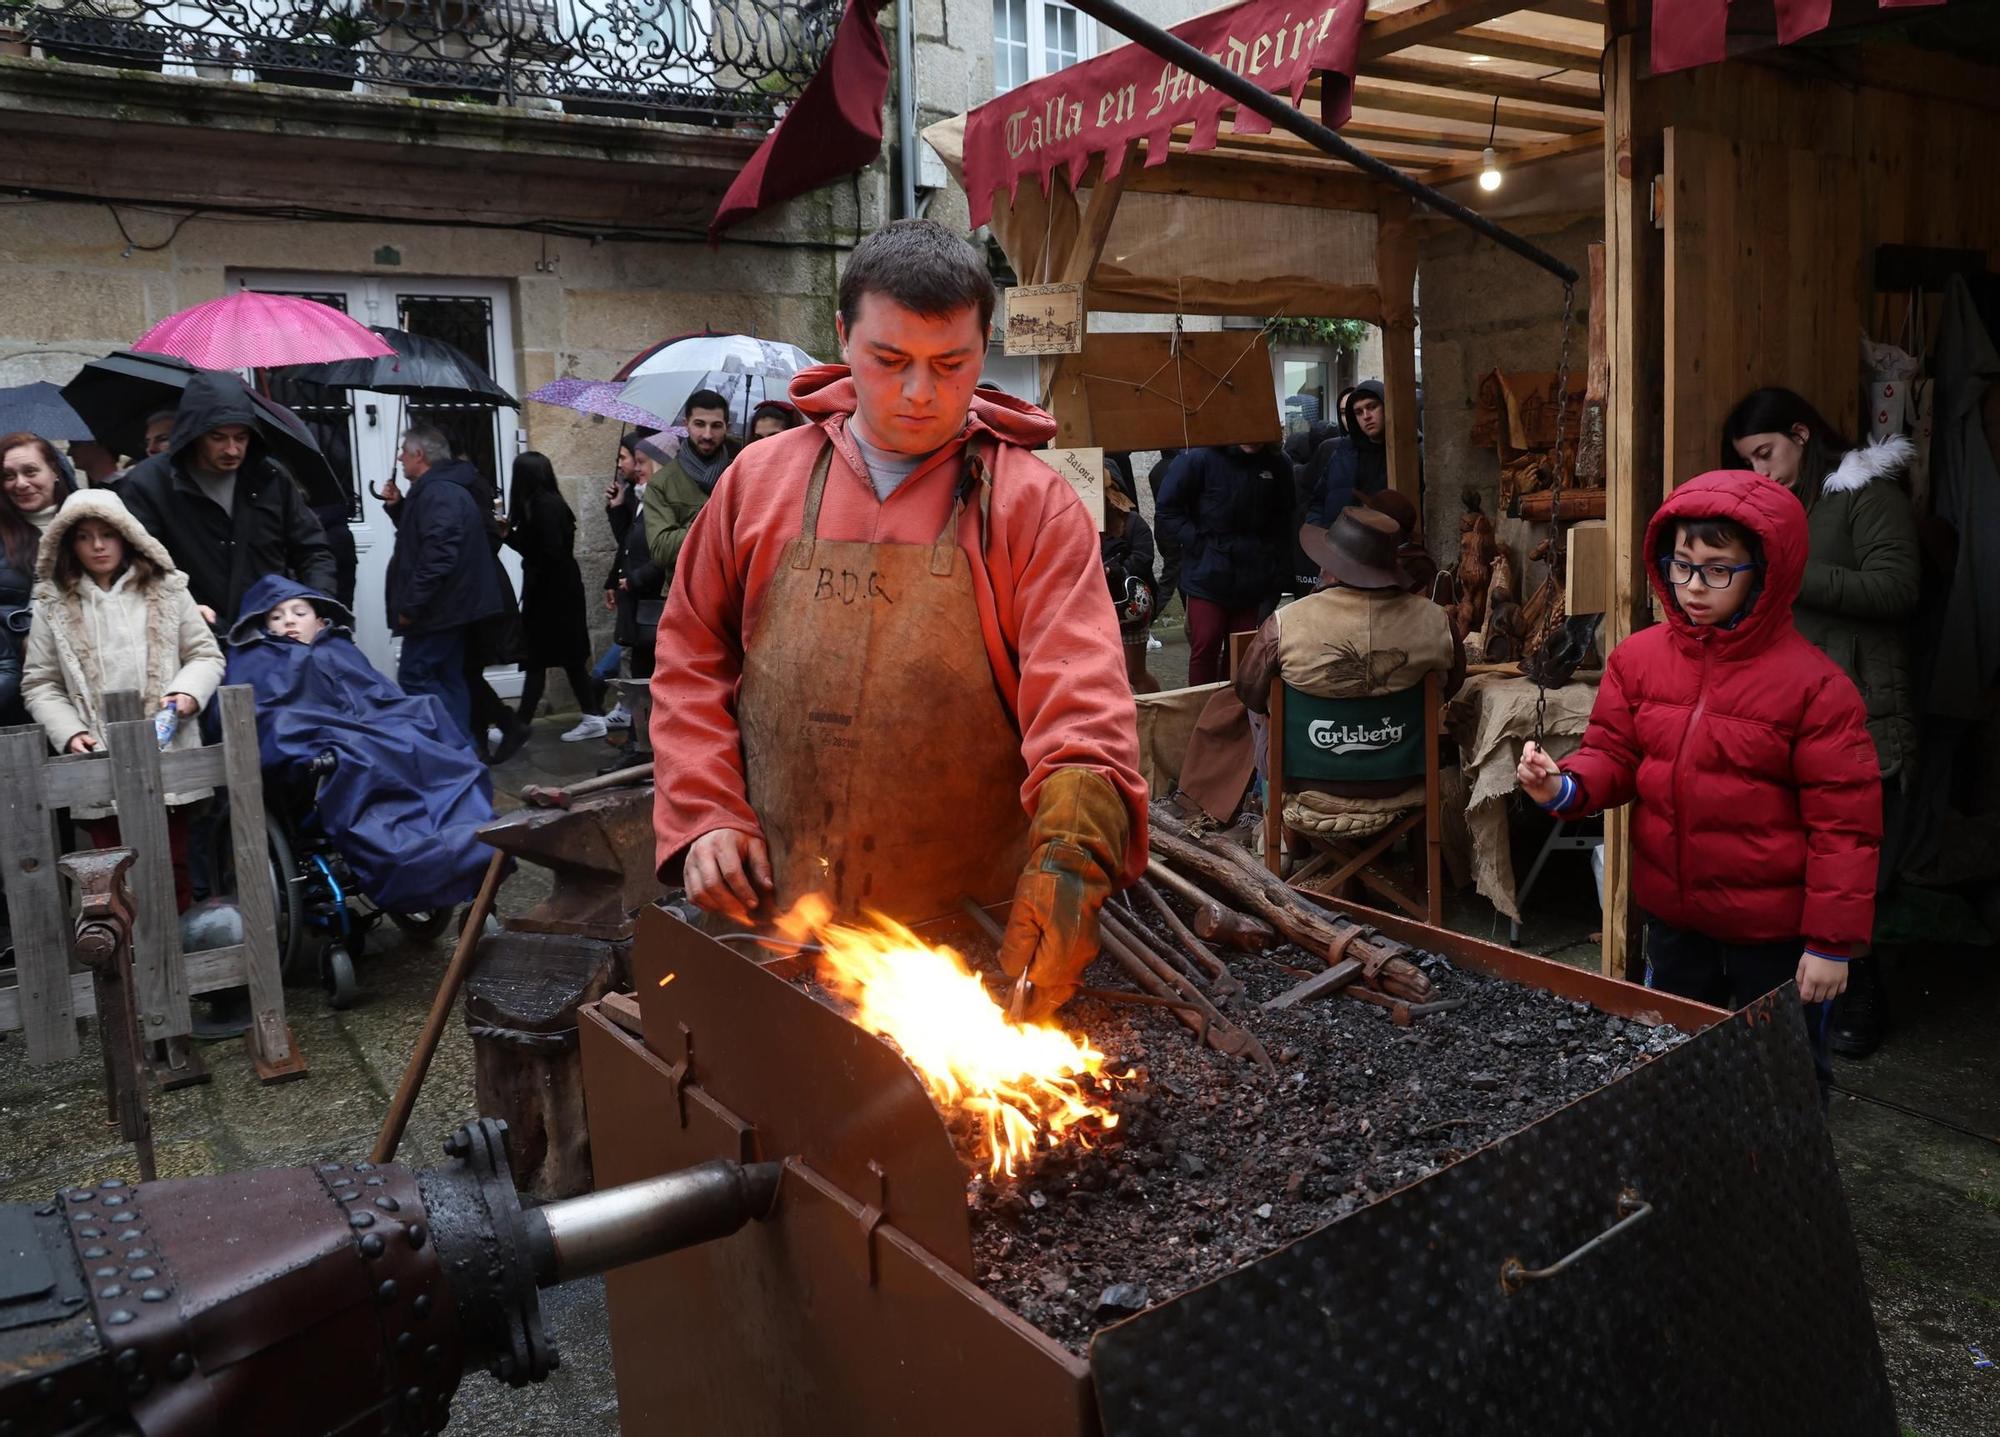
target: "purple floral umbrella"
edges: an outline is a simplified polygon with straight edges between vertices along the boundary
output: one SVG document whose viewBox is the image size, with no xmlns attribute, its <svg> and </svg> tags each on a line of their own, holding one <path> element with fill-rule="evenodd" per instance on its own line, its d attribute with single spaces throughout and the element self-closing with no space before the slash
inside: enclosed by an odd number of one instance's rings
<svg viewBox="0 0 2000 1437">
<path fill-rule="evenodd" d="M 623 383 L 591 381 L 573 377 L 556 380 L 530 393 L 527 397 L 530 401 L 615 420 L 623 424 L 662 430 L 668 428 L 668 421 L 651 412 L 620 399 Z"/>
</svg>

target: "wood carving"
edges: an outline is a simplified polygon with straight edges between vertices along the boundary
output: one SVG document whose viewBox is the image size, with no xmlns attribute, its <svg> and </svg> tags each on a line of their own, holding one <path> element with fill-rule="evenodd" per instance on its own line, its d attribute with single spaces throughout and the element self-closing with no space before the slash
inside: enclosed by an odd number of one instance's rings
<svg viewBox="0 0 2000 1437">
<path fill-rule="evenodd" d="M 1501 546 L 1493 559 L 1487 601 L 1487 618 L 1480 644 L 1483 661 L 1488 663 L 1516 661 L 1522 656 L 1522 630 L 1519 583 L 1511 553 Z"/>
<path fill-rule="evenodd" d="M 1462 497 L 1467 513 L 1462 516 L 1460 553 L 1454 574 L 1460 597 L 1449 611 L 1455 635 L 1462 641 L 1483 626 L 1487 610 L 1487 594 L 1490 583 L 1492 562 L 1498 550 L 1493 523 L 1481 510 L 1481 501 L 1477 490 L 1467 489 Z"/>
</svg>

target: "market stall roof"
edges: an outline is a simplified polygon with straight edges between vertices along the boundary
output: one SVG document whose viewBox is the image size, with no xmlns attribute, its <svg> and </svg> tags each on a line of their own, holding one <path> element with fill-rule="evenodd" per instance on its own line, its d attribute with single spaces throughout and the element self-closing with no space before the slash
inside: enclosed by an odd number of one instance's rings
<svg viewBox="0 0 2000 1437">
<path fill-rule="evenodd" d="M 1024 284 L 1053 280 L 1075 267 L 1079 239 L 1102 240 L 1097 259 L 1086 267 L 1092 309 L 1221 314 L 1339 314 L 1381 322 L 1401 317 L 1400 284 L 1378 284 L 1382 185 L 1290 134 L 1212 116 L 1133 143 L 1128 161 L 1121 145 L 1070 145 L 1055 174 L 1020 159 L 1002 186 L 972 199 L 975 223 L 987 218 Z M 1348 39 L 1355 79 L 1313 77 L 1304 85 L 1298 105 L 1309 118 L 1324 119 L 1360 148 L 1429 184 L 1447 184 L 1476 172 L 1489 135 L 1506 171 L 1602 149 L 1602 113 L 1595 65 L 1603 43 L 1603 6 L 1587 0 L 1545 0 L 1533 10 L 1499 0 L 1387 0 Z M 990 128 L 996 117 L 1038 113 L 1069 84 L 1089 109 L 1102 98 L 1082 85 L 1135 47 L 1124 47 L 1001 96 L 977 112 Z M 967 115 L 931 125 L 924 135 L 962 184 L 967 183 Z M 1122 194 L 1097 236 L 1085 236 L 1091 193 L 1102 184 L 1108 162 Z M 1261 34 L 1264 0 L 1242 0 L 1209 17 L 1237 16 L 1228 33 Z M 1283 78 L 1259 76 L 1274 91 L 1289 88 Z"/>
<path fill-rule="evenodd" d="M 1605 39 L 1605 9 L 1597 0 L 1545 0 L 1527 6 L 1516 0 L 1383 0 L 1370 8 L 1360 32 L 1348 119 L 1335 125 L 1348 140 L 1427 183 L 1442 184 L 1475 172 L 1489 142 L 1507 170 L 1601 144 L 1602 106 L 1598 72 Z M 1292 160 L 1312 170 L 1353 171 L 1287 134 L 1240 133 L 1226 126 L 1216 137 L 1216 149 L 1284 176 Z M 1311 118 L 1323 119 L 1317 79 L 1305 89 L 1300 106 Z M 1049 83 L 1043 79 L 1010 93 L 1018 95 Z M 1193 136 L 1185 127 L 1176 137 L 1176 149 Z M 1243 2 L 1223 9 L 1251 9 Z"/>
</svg>

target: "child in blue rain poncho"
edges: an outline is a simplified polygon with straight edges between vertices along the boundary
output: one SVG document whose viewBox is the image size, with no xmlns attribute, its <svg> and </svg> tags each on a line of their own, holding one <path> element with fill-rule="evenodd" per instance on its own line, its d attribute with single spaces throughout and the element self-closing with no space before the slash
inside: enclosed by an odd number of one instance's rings
<svg viewBox="0 0 2000 1437">
<path fill-rule="evenodd" d="M 269 575 L 251 587 L 228 637 L 227 684 L 249 684 L 255 690 L 261 762 L 268 780 L 288 788 L 312 784 L 311 763 L 330 751 L 333 767 L 318 778 L 316 797 L 300 821 L 308 837 L 321 837 L 345 858 L 364 894 L 380 908 L 397 913 L 447 908 L 474 898 L 493 852 L 474 835 L 494 818 L 490 776 L 435 697 L 408 695 L 371 665 L 352 640 L 352 614 L 336 601 L 288 578 Z"/>
</svg>

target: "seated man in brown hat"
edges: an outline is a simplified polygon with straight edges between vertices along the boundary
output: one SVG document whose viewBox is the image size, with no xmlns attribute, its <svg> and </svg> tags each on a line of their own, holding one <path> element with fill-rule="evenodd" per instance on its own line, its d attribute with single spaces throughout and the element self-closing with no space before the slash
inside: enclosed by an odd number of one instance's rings
<svg viewBox="0 0 2000 1437">
<path fill-rule="evenodd" d="M 1291 689 L 1320 699 L 1375 699 L 1412 689 L 1433 671 L 1443 675 L 1443 695 L 1452 696 L 1465 680 L 1465 660 L 1444 609 L 1409 590 L 1409 577 L 1396 557 L 1402 538 L 1397 521 L 1376 509 L 1356 506 L 1342 510 L 1329 527 L 1304 526 L 1299 542 L 1321 570 L 1321 589 L 1275 612 L 1260 628 L 1233 682 L 1244 706 L 1259 715 L 1267 713 L 1272 680 L 1280 676 Z M 1408 806 L 1412 785 L 1407 776 L 1288 780 L 1287 827 L 1357 838 L 1383 827 Z"/>
</svg>

